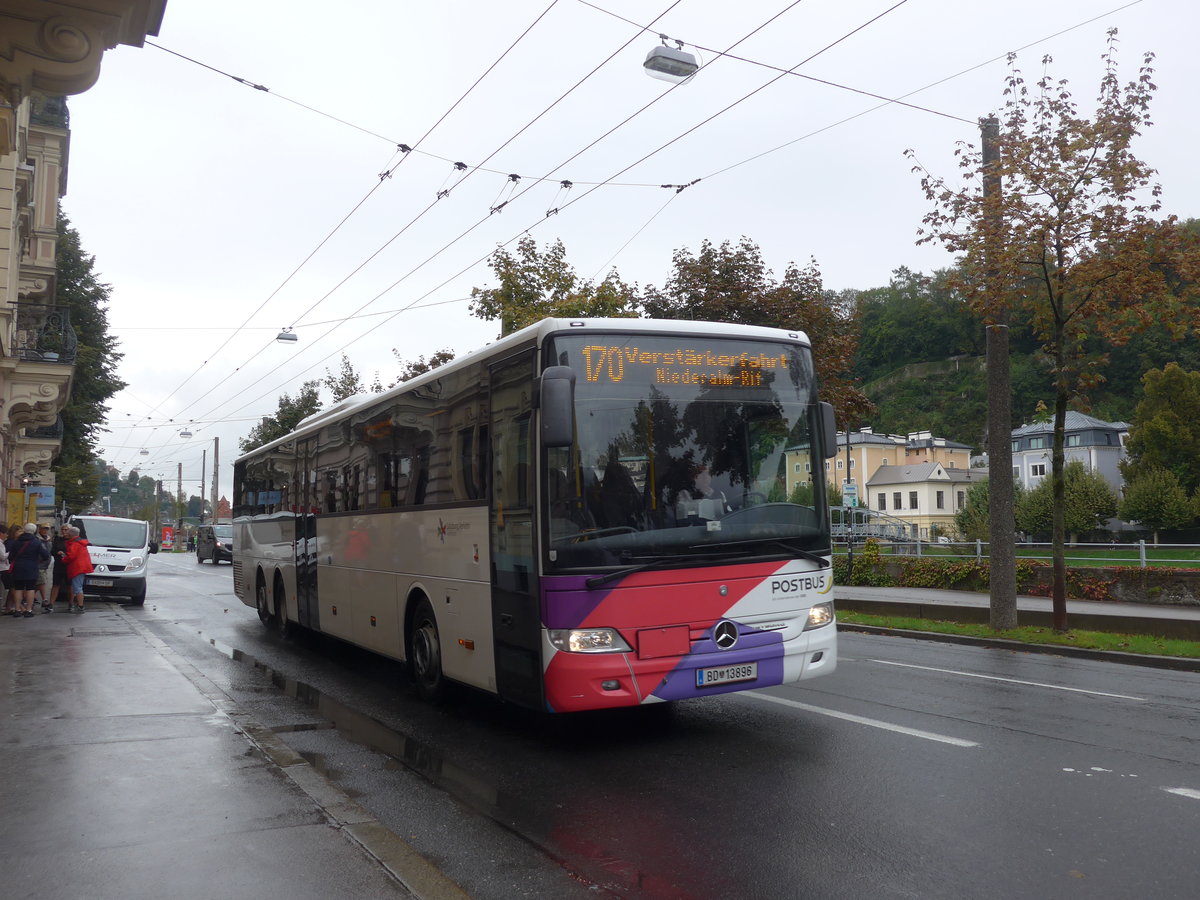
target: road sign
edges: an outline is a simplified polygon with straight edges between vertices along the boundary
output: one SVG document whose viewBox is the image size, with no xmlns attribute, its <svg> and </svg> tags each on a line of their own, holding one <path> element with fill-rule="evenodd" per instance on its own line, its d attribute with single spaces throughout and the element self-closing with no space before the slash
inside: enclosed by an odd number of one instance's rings
<svg viewBox="0 0 1200 900">
<path fill-rule="evenodd" d="M 854 508 L 858 507 L 858 499 L 857 484 L 854 482 L 843 481 L 842 486 L 842 491 L 843 505 L 847 507 Z"/>
</svg>

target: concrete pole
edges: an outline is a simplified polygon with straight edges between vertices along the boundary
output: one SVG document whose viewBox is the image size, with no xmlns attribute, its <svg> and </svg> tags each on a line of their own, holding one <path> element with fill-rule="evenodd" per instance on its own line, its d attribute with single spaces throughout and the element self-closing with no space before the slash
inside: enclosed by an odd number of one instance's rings
<svg viewBox="0 0 1200 900">
<path fill-rule="evenodd" d="M 212 492 L 211 499 L 213 514 L 213 521 L 216 522 L 219 497 L 219 437 L 214 437 L 214 458 L 212 482 Z"/>
</svg>

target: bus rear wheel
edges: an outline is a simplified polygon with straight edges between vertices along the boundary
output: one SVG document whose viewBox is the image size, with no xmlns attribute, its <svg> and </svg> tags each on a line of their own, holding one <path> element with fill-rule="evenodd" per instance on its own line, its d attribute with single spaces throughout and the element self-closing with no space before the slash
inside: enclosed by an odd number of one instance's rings
<svg viewBox="0 0 1200 900">
<path fill-rule="evenodd" d="M 419 695 L 427 701 L 435 702 L 443 698 L 445 691 L 445 680 L 442 672 L 439 631 L 432 607 L 427 599 L 422 598 L 418 603 L 413 617 L 410 638 L 410 663 L 412 675 Z"/>
<path fill-rule="evenodd" d="M 266 626 L 270 626 L 274 620 L 265 583 L 261 578 L 258 581 L 256 589 L 256 609 L 261 623 Z"/>
</svg>

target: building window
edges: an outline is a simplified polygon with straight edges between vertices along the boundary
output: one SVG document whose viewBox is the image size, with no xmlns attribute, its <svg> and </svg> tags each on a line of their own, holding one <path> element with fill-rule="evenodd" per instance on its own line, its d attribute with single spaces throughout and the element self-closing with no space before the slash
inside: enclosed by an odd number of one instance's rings
<svg viewBox="0 0 1200 900">
<path fill-rule="evenodd" d="M 1046 473 L 1046 464 L 1032 464 L 1030 468 L 1031 477 L 1044 477 Z"/>
<path fill-rule="evenodd" d="M 1082 440 L 1082 436 L 1078 434 L 1075 434 L 1066 436 L 1066 447 L 1077 447 L 1081 445 Z"/>
<path fill-rule="evenodd" d="M 885 466 L 889 465 L 888 458 L 884 457 L 881 464 Z"/>
<path fill-rule="evenodd" d="M 887 507 L 886 495 L 885 493 L 881 493 L 877 495 L 877 506 L 880 511 L 886 511 Z"/>
<path fill-rule="evenodd" d="M 842 459 L 838 459 L 836 464 L 836 468 L 839 470 L 843 469 L 843 465 L 844 461 Z"/>
<path fill-rule="evenodd" d="M 965 495 L 964 491 L 957 491 L 957 509 L 962 510 L 965 504 Z"/>
<path fill-rule="evenodd" d="M 902 507 L 901 499 L 902 495 L 900 492 L 893 492 L 893 508 L 896 510 L 900 510 Z"/>
<path fill-rule="evenodd" d="M 945 509 L 944 496 L 944 491 L 938 490 L 936 493 L 936 509 Z"/>
<path fill-rule="evenodd" d="M 915 491 L 909 491 L 909 508 L 913 510 L 918 509 L 918 493 Z"/>
<path fill-rule="evenodd" d="M 804 472 L 806 473 L 810 473 L 811 471 L 811 463 L 807 462 L 804 465 Z"/>
<path fill-rule="evenodd" d="M 1018 452 L 1019 446 L 1019 442 L 1014 440 L 1012 442 L 1011 449 L 1013 453 Z"/>
<path fill-rule="evenodd" d="M 1013 479 L 1019 479 L 1020 475 L 1020 471 L 1018 467 L 1014 466 L 1012 472 L 1013 470 Z"/>
<path fill-rule="evenodd" d="M 800 463 L 796 463 L 795 465 L 794 463 L 794 471 L 795 473 L 799 473 L 803 470 Z"/>
<path fill-rule="evenodd" d="M 849 468 L 851 469 L 855 468 L 855 461 L 852 457 L 849 462 Z"/>
<path fill-rule="evenodd" d="M 1029 449 L 1033 450 L 1040 449 L 1047 449 L 1047 438 L 1043 436 L 1029 438 Z"/>
</svg>

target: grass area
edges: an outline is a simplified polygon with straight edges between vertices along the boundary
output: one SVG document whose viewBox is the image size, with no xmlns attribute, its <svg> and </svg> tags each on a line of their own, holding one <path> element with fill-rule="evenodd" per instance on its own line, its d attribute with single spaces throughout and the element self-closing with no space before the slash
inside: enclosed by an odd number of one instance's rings
<svg viewBox="0 0 1200 900">
<path fill-rule="evenodd" d="M 1096 548 L 1066 547 L 1065 557 L 1068 567 L 1114 567 L 1121 566 L 1136 567 L 1140 565 L 1138 549 L 1124 544 L 1113 548 L 1103 547 Z M 1157 548 L 1146 547 L 1147 566 L 1154 567 L 1200 568 L 1200 550 L 1183 547 Z M 929 544 L 922 546 L 921 553 L 922 558 L 975 559 L 974 546 Z M 1025 547 L 1018 545 L 1015 550 L 1017 558 L 1038 560 L 1050 564 L 1052 560 L 1052 552 L 1049 546 Z M 912 557 L 911 553 L 897 554 L 891 544 L 882 543 L 880 547 L 882 555 Z M 843 547 L 834 551 L 841 555 L 846 555 Z M 861 546 L 856 546 L 856 553 L 860 550 Z"/>
<path fill-rule="evenodd" d="M 1200 643 L 1189 641 L 1150 636 L 1076 630 L 1059 633 L 1048 627 L 1021 627 L 1011 630 L 998 631 L 981 624 L 971 624 L 894 616 L 882 616 L 838 609 L 837 616 L 839 622 L 976 637 L 1007 639 L 1026 643 L 1069 646 L 1092 649 L 1200 659 Z"/>
</svg>

